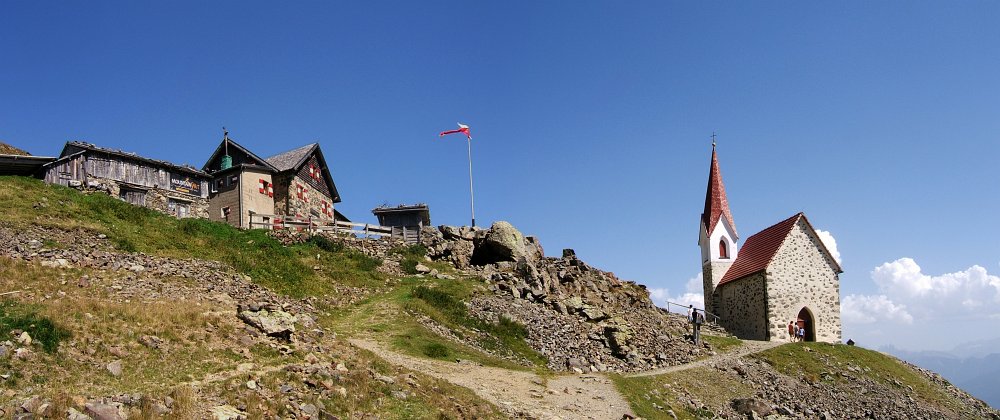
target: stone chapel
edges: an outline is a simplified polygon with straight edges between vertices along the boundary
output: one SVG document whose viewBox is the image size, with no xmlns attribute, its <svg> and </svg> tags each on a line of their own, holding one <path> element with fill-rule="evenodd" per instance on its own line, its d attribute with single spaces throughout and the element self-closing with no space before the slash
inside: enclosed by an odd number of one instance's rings
<svg viewBox="0 0 1000 420">
<path fill-rule="evenodd" d="M 839 342 L 841 338 L 841 322 L 839 284 L 839 274 L 842 270 L 803 213 L 798 213 L 747 238 L 742 247 L 728 202 L 714 142 L 704 209 L 700 221 L 699 244 L 701 248 L 705 310 L 718 316 L 720 324 L 729 332 L 743 339 L 764 340 L 788 340 L 788 322 L 793 321 L 806 330 L 805 341 Z"/>
</svg>

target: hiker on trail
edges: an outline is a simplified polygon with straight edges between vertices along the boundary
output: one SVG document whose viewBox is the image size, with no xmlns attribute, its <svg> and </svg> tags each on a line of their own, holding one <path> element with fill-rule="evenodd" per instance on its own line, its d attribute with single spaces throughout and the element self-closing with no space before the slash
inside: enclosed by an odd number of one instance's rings
<svg viewBox="0 0 1000 420">
<path fill-rule="evenodd" d="M 701 324 L 703 324 L 705 319 L 703 314 L 695 310 L 692 315 L 693 321 L 693 341 L 695 345 L 699 344 L 700 340 L 700 330 Z"/>
<path fill-rule="evenodd" d="M 693 305 L 689 305 L 689 307 L 687 311 L 687 320 L 689 324 L 693 324 L 694 320 L 693 315 L 694 317 L 694 312 Z M 686 326 L 690 332 L 690 330 L 691 326 L 687 324 L 686 325 Z"/>
<path fill-rule="evenodd" d="M 795 321 L 790 321 L 787 328 L 788 328 L 788 338 L 790 342 L 794 342 L 796 338 L 797 327 L 794 322 Z"/>
</svg>

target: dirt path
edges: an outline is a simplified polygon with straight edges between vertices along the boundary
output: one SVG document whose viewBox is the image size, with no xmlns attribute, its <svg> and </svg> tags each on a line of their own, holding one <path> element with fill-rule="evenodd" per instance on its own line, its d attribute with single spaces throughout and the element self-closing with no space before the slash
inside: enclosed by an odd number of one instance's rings
<svg viewBox="0 0 1000 420">
<path fill-rule="evenodd" d="M 743 357 L 747 355 L 757 353 L 786 343 L 779 341 L 760 341 L 744 340 L 742 345 L 736 350 L 720 354 L 690 363 L 625 375 L 628 377 L 636 377 L 660 375 L 709 365 L 722 361 L 734 360 Z"/>
<path fill-rule="evenodd" d="M 618 393 L 610 379 L 601 374 L 561 375 L 545 379 L 531 372 L 519 371 L 484 366 L 474 363 L 453 363 L 414 357 L 393 352 L 370 340 L 352 339 L 351 343 L 356 346 L 371 351 L 388 362 L 433 376 L 472 390 L 481 397 L 495 404 L 508 414 L 517 417 L 545 419 L 583 418 L 590 419 L 620 419 L 625 414 L 634 415 L 623 397 Z"/>
</svg>

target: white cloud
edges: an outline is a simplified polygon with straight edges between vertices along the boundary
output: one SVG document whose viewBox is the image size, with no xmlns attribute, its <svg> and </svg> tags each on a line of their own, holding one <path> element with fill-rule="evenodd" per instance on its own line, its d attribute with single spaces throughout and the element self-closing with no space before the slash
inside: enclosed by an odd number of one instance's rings
<svg viewBox="0 0 1000 420">
<path fill-rule="evenodd" d="M 869 296 L 861 295 L 849 295 L 844 298 L 841 304 L 842 317 L 845 322 L 854 322 L 862 324 L 869 324 L 877 322 L 881 320 L 886 320 L 908 324 L 912 324 L 914 318 L 908 312 L 905 305 L 898 305 L 893 302 L 885 295 Z"/>
<path fill-rule="evenodd" d="M 667 308 L 667 302 L 671 302 L 670 308 L 672 309 L 678 306 L 672 304 L 679 304 L 684 306 L 693 305 L 697 308 L 704 308 L 704 303 L 702 279 L 702 274 L 700 273 L 687 281 L 685 285 L 685 292 L 678 295 L 671 295 L 669 288 L 653 288 L 649 289 L 650 297 L 657 306 Z"/>
<path fill-rule="evenodd" d="M 844 298 L 841 305 L 843 320 L 847 323 L 867 324 L 886 321 L 907 324 L 917 321 L 939 321 L 976 322 L 982 319 L 997 319 L 1000 312 L 1000 276 L 989 274 L 984 267 L 974 265 L 966 270 L 934 276 L 924 273 L 919 265 L 911 258 L 904 257 L 878 266 L 871 273 L 871 278 L 880 290 L 878 295 L 849 295 Z"/>
<path fill-rule="evenodd" d="M 821 230 L 817 229 L 816 233 L 828 250 L 838 264 L 842 264 L 841 256 L 838 249 L 836 240 L 832 234 L 828 231 Z"/>
<path fill-rule="evenodd" d="M 916 302 L 933 310 L 962 308 L 973 309 L 988 303 L 1000 303 L 1000 276 L 990 275 L 984 267 L 975 265 L 963 271 L 934 276 L 923 273 L 921 267 L 911 258 L 902 258 L 885 263 L 874 269 L 871 274 L 873 280 L 878 286 L 881 292 L 890 295 L 896 300 Z"/>
</svg>

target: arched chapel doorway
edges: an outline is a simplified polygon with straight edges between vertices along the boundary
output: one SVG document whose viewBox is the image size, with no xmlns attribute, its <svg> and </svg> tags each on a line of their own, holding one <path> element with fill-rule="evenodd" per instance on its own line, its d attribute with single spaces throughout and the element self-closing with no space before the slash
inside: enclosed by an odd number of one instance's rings
<svg viewBox="0 0 1000 420">
<path fill-rule="evenodd" d="M 800 328 L 805 330 L 804 340 L 811 342 L 815 341 L 815 321 L 810 311 L 805 307 L 803 307 L 798 314 L 797 319 L 797 324 Z"/>
</svg>

